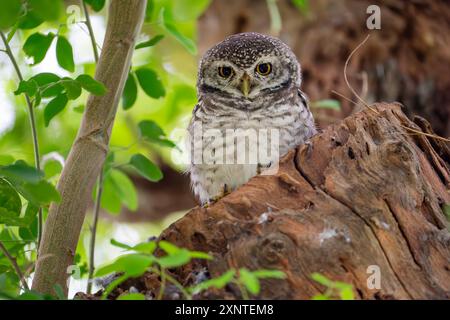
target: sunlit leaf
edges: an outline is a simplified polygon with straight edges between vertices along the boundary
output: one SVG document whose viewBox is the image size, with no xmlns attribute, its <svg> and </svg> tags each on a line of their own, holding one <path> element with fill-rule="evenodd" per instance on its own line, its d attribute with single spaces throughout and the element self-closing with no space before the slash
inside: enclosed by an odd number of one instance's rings
<svg viewBox="0 0 450 320">
<path fill-rule="evenodd" d="M 245 268 L 241 268 L 239 271 L 239 279 L 242 284 L 246 287 L 248 291 L 254 295 L 257 295 L 260 291 L 260 284 L 258 279 L 252 272 Z"/>
<path fill-rule="evenodd" d="M 160 248 L 166 252 L 168 254 L 175 254 L 177 253 L 182 249 L 167 241 L 163 240 L 160 240 L 158 244 Z"/>
<path fill-rule="evenodd" d="M 63 4 L 61 0 L 27 0 L 28 5 L 30 10 L 40 19 L 46 21 L 50 21 L 57 20 L 63 11 Z"/>
<path fill-rule="evenodd" d="M 139 83 L 141 87 L 148 96 L 152 98 L 157 99 L 165 96 L 165 90 L 163 85 L 156 72 L 153 70 L 146 68 L 141 68 L 136 71 L 136 75 L 138 79 Z"/>
<path fill-rule="evenodd" d="M 98 277 L 106 275 L 115 272 L 122 272 L 131 277 L 136 277 L 142 275 L 147 269 L 156 259 L 152 256 L 140 254 L 128 254 L 121 256 L 115 261 L 113 263 L 100 268 L 95 272 L 95 276 Z"/>
<path fill-rule="evenodd" d="M 123 294 L 118 297 L 117 300 L 145 300 L 145 295 L 144 295 L 140 293 L 130 293 L 126 294 Z"/>
<path fill-rule="evenodd" d="M 163 9 L 161 13 L 161 17 L 163 22 L 163 24 L 167 31 L 179 41 L 188 51 L 190 53 L 193 55 L 197 55 L 197 47 L 194 41 L 183 34 L 178 30 L 175 24 L 175 23 L 167 10 Z"/>
<path fill-rule="evenodd" d="M 121 249 L 131 250 L 132 247 L 128 245 L 118 241 L 114 239 L 110 239 L 110 244 L 116 247 L 123 248 Z"/>
<path fill-rule="evenodd" d="M 21 0 L 0 0 L 0 29 L 6 29 L 14 25 L 16 21 L 19 17 L 21 10 Z"/>
<path fill-rule="evenodd" d="M 328 287 L 331 287 L 333 283 L 332 281 L 323 275 L 319 273 L 313 273 L 311 276 L 312 279 L 321 284 Z"/>
<path fill-rule="evenodd" d="M 105 94 L 107 89 L 106 88 L 102 83 L 94 79 L 90 76 L 86 74 L 85 74 L 78 76 L 76 79 L 81 85 L 84 89 L 91 93 L 95 95 L 100 96 Z"/>
<path fill-rule="evenodd" d="M 37 64 L 41 62 L 45 57 L 52 42 L 55 36 L 53 33 L 49 33 L 46 35 L 39 33 L 35 33 L 28 37 L 24 44 L 23 49 L 26 55 L 33 58 L 34 63 L 32 64 Z"/>
<path fill-rule="evenodd" d="M 45 108 L 44 113 L 44 118 L 45 126 L 47 127 L 52 119 L 64 109 L 68 102 L 68 97 L 64 94 L 60 94 L 50 101 Z"/>
<path fill-rule="evenodd" d="M 177 253 L 171 254 L 168 255 L 158 259 L 157 261 L 159 265 L 163 268 L 173 268 L 181 266 L 187 264 L 191 259 L 190 255 L 188 250 L 184 249 L 180 249 Z"/>
<path fill-rule="evenodd" d="M 347 286 L 349 287 L 344 288 L 339 291 L 339 294 L 342 300 L 355 300 L 353 290 L 351 286 Z"/>
<path fill-rule="evenodd" d="M 269 278 L 284 279 L 286 278 L 286 274 L 283 272 L 279 270 L 268 270 L 263 269 L 259 270 L 252 271 L 252 273 L 259 279 Z"/>
<path fill-rule="evenodd" d="M 190 291 L 196 293 L 207 289 L 213 287 L 218 289 L 222 289 L 224 287 L 232 281 L 235 275 L 236 271 L 233 269 L 231 269 L 220 276 L 212 279 L 206 280 L 191 288 Z"/>
<path fill-rule="evenodd" d="M 140 43 L 137 45 L 136 45 L 135 49 L 138 49 L 150 47 L 154 46 L 164 38 L 164 35 L 160 34 L 153 37 L 147 41 Z"/>
<path fill-rule="evenodd" d="M 153 182 L 157 182 L 163 178 L 163 174 L 157 165 L 156 165 L 147 158 L 141 154 L 136 154 L 131 157 L 130 161 L 130 165 L 132 165 L 137 171 L 140 175 L 149 180 Z"/>
<path fill-rule="evenodd" d="M 58 36 L 57 42 L 56 45 L 56 55 L 58 63 L 61 67 L 70 72 L 74 72 L 75 68 L 72 45 L 70 43 L 64 36 Z"/>
<path fill-rule="evenodd" d="M 132 72 L 130 72 L 127 79 L 124 89 L 123 94 L 123 103 L 122 105 L 124 110 L 128 110 L 129 109 L 133 106 L 136 101 L 138 92 L 138 90 L 135 78 Z"/>
</svg>

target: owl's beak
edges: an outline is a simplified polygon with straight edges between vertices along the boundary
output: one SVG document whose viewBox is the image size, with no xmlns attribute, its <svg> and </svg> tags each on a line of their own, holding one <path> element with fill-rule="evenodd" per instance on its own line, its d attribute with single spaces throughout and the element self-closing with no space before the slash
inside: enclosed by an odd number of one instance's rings
<svg viewBox="0 0 450 320">
<path fill-rule="evenodd" d="M 247 73 L 243 73 L 245 74 L 241 77 L 241 83 L 240 88 L 245 97 L 247 98 L 249 94 L 251 88 L 250 83 L 250 77 Z"/>
</svg>

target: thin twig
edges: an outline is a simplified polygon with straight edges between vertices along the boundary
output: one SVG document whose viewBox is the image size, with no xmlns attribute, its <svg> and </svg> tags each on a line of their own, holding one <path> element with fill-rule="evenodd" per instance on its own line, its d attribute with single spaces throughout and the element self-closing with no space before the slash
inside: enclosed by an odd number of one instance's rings
<svg viewBox="0 0 450 320">
<path fill-rule="evenodd" d="M 104 178 L 103 169 L 102 167 L 98 180 L 97 191 L 96 200 L 95 198 L 94 216 L 92 224 L 91 233 L 90 243 L 89 260 L 89 271 L 88 276 L 87 293 L 90 294 L 92 290 L 92 282 L 95 269 L 95 245 L 97 228 L 100 209 L 101 203 L 101 199 L 103 191 L 103 186 Z"/>
<path fill-rule="evenodd" d="M 21 282 L 23 287 L 27 290 L 29 290 L 28 284 L 27 283 L 17 263 L 15 258 L 11 255 L 7 249 L 0 240 L 0 250 L 6 257 L 9 260 Z"/>
<path fill-rule="evenodd" d="M 32 136 L 34 153 L 35 166 L 37 170 L 40 170 L 40 155 L 38 139 L 36 126 L 36 122 L 34 112 L 33 105 L 28 95 L 25 93 L 26 104 L 27 102 L 29 120 L 32 132 Z M 0 35 L 4 44 L 5 48 L 4 52 L 7 54 L 15 70 L 20 81 L 24 81 L 22 74 L 14 56 L 7 40 L 3 32 L 0 31 Z M 42 237 L 43 225 L 43 219 L 42 208 L 39 208 L 38 213 L 38 231 L 37 248 L 37 252 L 39 252 L 39 248 L 41 241 Z"/>
<path fill-rule="evenodd" d="M 80 1 L 82 5 L 86 20 L 86 24 L 88 28 L 89 34 L 91 40 L 94 56 L 96 64 L 97 63 L 99 59 L 99 55 L 98 53 L 97 46 L 93 30 L 92 25 L 88 11 L 86 4 L 84 0 L 80 0 Z"/>
<path fill-rule="evenodd" d="M 277 3 L 277 0 L 266 0 L 268 9 L 269 11 L 271 22 L 271 32 L 274 36 L 278 36 L 281 30 L 282 26 L 281 18 L 279 10 Z"/>
<path fill-rule="evenodd" d="M 104 174 L 104 165 L 102 165 L 97 184 L 97 190 L 94 209 L 94 214 L 93 221 L 91 229 L 90 248 L 89 257 L 89 268 L 87 289 L 87 293 L 90 294 L 92 290 L 93 275 L 95 270 L 95 246 L 97 227 L 101 204 L 101 200 L 103 192 Z M 90 38 L 93 50 L 95 62 L 98 63 L 99 57 L 95 37 L 92 26 L 88 10 L 87 11 L 86 3 L 82 0 L 80 0 L 82 4 L 86 20 L 86 24 L 88 28 Z"/>
<path fill-rule="evenodd" d="M 370 35 L 369 33 L 364 40 L 351 52 L 347 59 L 345 63 L 344 70 L 344 79 L 348 87 L 351 91 L 358 99 L 361 102 L 368 108 L 372 111 L 378 114 L 378 111 L 374 109 L 366 103 L 354 89 L 351 85 L 348 79 L 347 74 L 347 68 L 350 61 L 353 55 L 358 51 L 361 46 L 365 44 L 365 42 L 369 39 Z"/>
</svg>

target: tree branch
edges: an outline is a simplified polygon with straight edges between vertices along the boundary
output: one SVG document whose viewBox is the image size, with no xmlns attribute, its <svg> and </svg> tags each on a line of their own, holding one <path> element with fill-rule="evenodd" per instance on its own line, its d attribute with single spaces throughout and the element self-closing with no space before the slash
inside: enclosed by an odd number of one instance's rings
<svg viewBox="0 0 450 320">
<path fill-rule="evenodd" d="M 21 282 L 23 287 L 27 290 L 29 290 L 28 284 L 27 283 L 22 272 L 21 272 L 20 268 L 17 263 L 16 260 L 9 252 L 2 242 L 0 240 L 0 250 L 6 257 L 10 262 L 14 269 Z"/>
<path fill-rule="evenodd" d="M 91 95 L 88 100 L 86 108 L 78 134 L 70 152 L 57 187 L 62 197 L 60 204 L 53 203 L 50 208 L 45 227 L 34 279 L 32 289 L 42 293 L 53 293 L 53 288 L 55 284 L 61 285 L 67 295 L 66 273 L 67 267 L 72 264 L 77 244 L 94 183 L 100 172 L 108 150 L 110 135 L 118 105 L 128 73 L 130 66 L 136 38 L 143 22 L 146 0 L 116 0 L 110 2 L 108 25 L 95 77 L 99 81 L 105 84 L 108 89 L 107 93 L 101 97 Z"/>
</svg>

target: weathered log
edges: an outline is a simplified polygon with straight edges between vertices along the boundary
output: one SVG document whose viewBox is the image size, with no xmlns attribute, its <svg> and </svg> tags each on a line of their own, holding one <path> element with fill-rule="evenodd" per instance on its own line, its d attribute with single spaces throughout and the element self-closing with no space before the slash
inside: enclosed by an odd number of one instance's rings
<svg viewBox="0 0 450 320">
<path fill-rule="evenodd" d="M 405 127 L 431 132 L 426 122 L 421 118 L 419 127 L 405 116 L 399 104 L 374 104 L 376 112 L 366 109 L 345 119 L 340 123 L 329 127 L 311 139 L 310 143 L 290 151 L 282 160 L 277 174 L 256 176 L 245 185 L 206 208 L 197 207 L 166 229 L 160 237 L 182 247 L 208 252 L 215 257 L 209 262 L 196 260 L 185 266 L 171 271 L 183 285 L 190 285 L 194 274 L 206 267 L 213 278 L 231 268 L 266 269 L 281 269 L 288 275 L 286 280 L 271 279 L 262 281 L 259 299 L 310 299 L 313 295 L 323 292 L 325 288 L 311 279 L 311 273 L 319 272 L 331 279 L 353 284 L 355 297 L 362 299 L 446 299 L 450 297 L 450 240 L 449 225 L 441 206 L 450 202 L 450 177 L 448 148 L 441 141 L 422 135 L 413 135 Z M 239 291 L 231 285 L 223 290 L 215 290 L 200 296 L 204 298 L 240 298 Z M 379 266 L 381 277 L 381 288 L 370 289 L 367 284 L 369 266 Z M 148 291 L 159 292 L 159 282 L 154 275 L 148 274 L 138 280 Z"/>
</svg>

